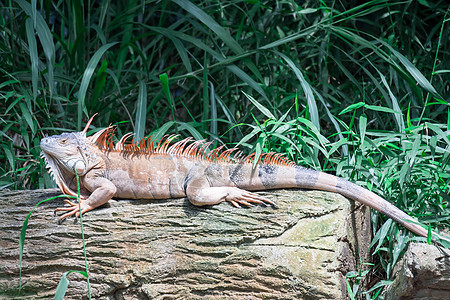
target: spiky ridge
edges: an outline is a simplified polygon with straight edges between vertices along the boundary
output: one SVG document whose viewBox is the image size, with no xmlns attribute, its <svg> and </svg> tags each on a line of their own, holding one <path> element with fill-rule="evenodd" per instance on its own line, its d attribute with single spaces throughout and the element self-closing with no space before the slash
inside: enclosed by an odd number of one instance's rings
<svg viewBox="0 0 450 300">
<path fill-rule="evenodd" d="M 110 126 L 92 135 L 89 139 L 99 147 L 99 149 L 105 152 L 112 151 L 119 151 L 127 153 L 154 154 L 168 154 L 175 155 L 197 160 L 201 160 L 209 162 L 238 163 L 254 163 L 256 155 L 255 153 L 245 156 L 237 148 L 233 148 L 222 151 L 225 145 L 223 145 L 210 151 L 207 150 L 212 143 L 201 140 L 196 141 L 191 137 L 186 138 L 171 145 L 170 144 L 178 135 L 165 136 L 158 142 L 151 137 L 153 136 L 145 137 L 138 142 L 135 142 L 134 137 L 131 142 L 127 140 L 134 134 L 130 133 L 125 134 L 115 145 L 113 141 L 114 134 L 116 126 Z M 290 160 L 282 154 L 273 152 L 262 153 L 258 159 L 257 164 L 268 164 L 284 166 L 295 166 L 295 163 Z"/>
</svg>

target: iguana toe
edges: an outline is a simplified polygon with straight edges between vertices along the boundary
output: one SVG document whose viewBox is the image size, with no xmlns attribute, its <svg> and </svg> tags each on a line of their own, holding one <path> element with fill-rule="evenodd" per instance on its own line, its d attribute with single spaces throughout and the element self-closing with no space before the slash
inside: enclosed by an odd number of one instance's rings
<svg viewBox="0 0 450 300">
<path fill-rule="evenodd" d="M 75 203 L 68 200 L 64 200 L 65 203 L 70 205 L 70 207 L 60 207 L 55 209 L 55 212 L 60 211 L 66 211 L 68 212 L 59 217 L 59 220 L 62 220 L 70 216 L 75 215 L 78 217 L 80 216 L 80 206 L 81 208 L 81 213 L 84 213 L 89 211 L 95 208 L 91 206 L 86 203 L 86 200 L 80 200 L 80 203 Z"/>
</svg>

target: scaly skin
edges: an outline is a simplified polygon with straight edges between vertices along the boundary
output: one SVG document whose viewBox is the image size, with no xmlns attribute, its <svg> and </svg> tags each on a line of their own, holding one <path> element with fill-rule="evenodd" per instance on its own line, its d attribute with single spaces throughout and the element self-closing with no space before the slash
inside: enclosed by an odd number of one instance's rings
<svg viewBox="0 0 450 300">
<path fill-rule="evenodd" d="M 111 126 L 90 137 L 85 137 L 90 121 L 83 132 L 69 133 L 47 137 L 41 140 L 42 153 L 61 191 L 66 194 L 76 195 L 76 172 L 79 176 L 81 188 L 81 214 L 89 211 L 105 203 L 113 197 L 132 199 L 161 199 L 187 197 L 192 204 L 199 206 L 216 204 L 226 201 L 231 202 L 234 206 L 260 204 L 277 206 L 270 200 L 250 191 L 257 191 L 281 188 L 304 188 L 335 192 L 366 205 L 386 215 L 416 234 L 427 238 L 428 232 L 407 214 L 377 195 L 357 185 L 335 176 L 297 166 L 278 155 L 268 154 L 265 159 L 254 166 L 249 158 L 235 159 L 219 156 L 219 149 L 212 155 L 203 153 L 202 142 L 195 142 L 185 147 L 191 139 L 184 140 L 169 148 L 169 138 L 157 147 L 141 144 L 139 148 L 136 144 L 124 144 L 127 136 L 114 146 L 108 138 L 113 130 Z M 65 212 L 60 219 L 73 215 L 79 216 L 79 205 L 66 200 L 70 206 L 56 209 Z"/>
</svg>

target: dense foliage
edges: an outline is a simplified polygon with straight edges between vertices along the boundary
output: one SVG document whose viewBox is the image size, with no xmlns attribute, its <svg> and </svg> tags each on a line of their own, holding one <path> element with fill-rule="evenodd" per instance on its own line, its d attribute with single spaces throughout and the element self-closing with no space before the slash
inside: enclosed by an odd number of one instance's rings
<svg viewBox="0 0 450 300">
<path fill-rule="evenodd" d="M 312 1 L 194 1 L 185 0 L 161 1 L 34 1 L 0 1 L 0 141 L 0 189 L 44 188 L 54 186 L 40 159 L 39 141 L 43 135 L 81 129 L 89 116 L 99 112 L 93 123 L 98 128 L 117 123 L 119 134 L 134 131 L 137 138 L 152 133 L 158 136 L 168 133 L 205 138 L 230 146 L 239 143 L 250 151 L 276 151 L 284 153 L 301 165 L 334 173 L 374 191 L 433 228 L 448 228 L 450 216 L 448 189 L 449 172 L 450 86 L 450 14 L 448 1 L 336 1 L 332 0 Z M 373 272 L 389 280 L 393 268 L 411 236 L 383 217 L 373 214 L 374 239 L 373 248 L 381 263 L 373 268 Z M 357 275 L 349 294 L 355 294 L 362 276 Z"/>
</svg>

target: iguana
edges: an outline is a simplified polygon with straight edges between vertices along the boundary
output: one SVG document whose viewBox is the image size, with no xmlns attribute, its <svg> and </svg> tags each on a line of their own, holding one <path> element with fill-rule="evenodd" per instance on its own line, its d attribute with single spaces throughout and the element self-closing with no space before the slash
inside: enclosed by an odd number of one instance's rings
<svg viewBox="0 0 450 300">
<path fill-rule="evenodd" d="M 237 207 L 258 204 L 277 206 L 269 199 L 251 191 L 285 188 L 303 188 L 335 192 L 366 205 L 388 216 L 419 236 L 427 237 L 427 230 L 420 226 L 417 221 L 393 205 L 374 193 L 348 181 L 332 175 L 298 166 L 281 154 L 271 153 L 262 154 L 258 162 L 254 164 L 255 154 L 244 157 L 237 149 L 222 150 L 223 146 L 210 151 L 205 151 L 211 143 L 187 138 L 170 145 L 172 137 L 161 139 L 156 146 L 151 138 L 144 138 L 138 143 L 126 142 L 133 134 L 125 134 L 117 143 L 113 142 L 114 126 L 110 126 L 88 137 L 85 134 L 92 121 L 92 116 L 83 131 L 66 133 L 43 138 L 40 143 L 43 157 L 59 188 L 65 194 L 77 196 L 76 174 L 80 175 L 81 213 L 87 212 L 105 203 L 113 197 L 132 199 L 161 199 L 187 197 L 192 204 L 199 206 L 216 204 L 227 201 Z M 55 209 L 66 212 L 60 217 L 61 220 L 75 214 L 79 216 L 79 205 L 65 199 L 70 206 Z"/>
</svg>

